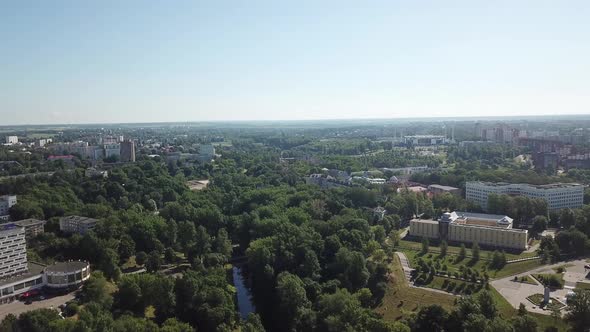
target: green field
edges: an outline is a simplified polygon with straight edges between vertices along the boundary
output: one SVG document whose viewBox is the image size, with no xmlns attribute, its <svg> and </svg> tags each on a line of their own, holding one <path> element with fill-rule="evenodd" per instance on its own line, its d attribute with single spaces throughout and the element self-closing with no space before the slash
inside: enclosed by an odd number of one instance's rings
<svg viewBox="0 0 590 332">
<path fill-rule="evenodd" d="M 521 276 L 514 280 L 514 282 L 527 283 L 525 284 L 537 285 L 537 283 L 534 278 L 533 278 L 529 275 L 524 275 L 526 276 Z"/>
<path fill-rule="evenodd" d="M 436 304 L 440 305 L 447 310 L 452 311 L 456 297 L 452 295 L 411 287 L 407 283 L 398 257 L 394 256 L 393 262 L 391 265 L 392 272 L 390 281 L 385 295 L 381 303 L 375 310 L 377 312 L 382 315 L 384 319 L 392 321 L 397 321 L 416 311 L 421 307 Z M 517 310 L 510 305 L 493 287 L 489 287 L 489 291 L 495 301 L 501 317 L 508 320 L 517 315 Z M 548 315 L 543 315 L 534 313 L 530 313 L 539 325 L 538 331 L 543 331 L 548 327 L 557 327 L 560 332 L 568 331 L 568 325 L 562 320 L 556 320 Z"/>
<path fill-rule="evenodd" d="M 439 304 L 447 310 L 452 310 L 456 297 L 448 294 L 439 293 L 423 289 L 415 288 L 409 286 L 404 274 L 398 257 L 394 255 L 394 260 L 391 266 L 392 272 L 390 281 L 385 295 L 381 303 L 375 311 L 383 315 L 384 319 L 393 321 L 398 320 L 407 315 L 418 310 L 421 307 L 433 304 Z"/>
<path fill-rule="evenodd" d="M 415 268 L 419 258 L 427 262 L 431 261 L 436 264 L 440 265 L 440 268 L 437 268 L 438 271 L 444 271 L 444 266 L 446 266 L 446 271 L 450 274 L 460 273 L 461 269 L 469 269 L 477 271 L 482 275 L 483 275 L 484 268 L 490 279 L 491 278 L 501 278 L 522 273 L 536 268 L 542 265 L 538 259 L 506 264 L 501 270 L 488 269 L 488 260 L 481 259 L 474 263 L 469 257 L 462 260 L 458 260 L 456 254 L 449 254 L 444 257 L 440 257 L 439 252 L 430 252 L 425 255 L 421 255 L 420 252 L 412 249 L 402 249 L 401 251 L 407 256 L 412 267 Z"/>
<path fill-rule="evenodd" d="M 536 274 L 532 276 L 544 285 L 549 287 L 562 289 L 564 286 L 565 282 L 563 278 L 563 274 Z"/>
<path fill-rule="evenodd" d="M 403 239 L 399 241 L 399 245 L 400 249 L 411 249 L 420 251 L 422 246 L 421 242 L 411 241 Z M 524 258 L 528 258 L 537 256 L 536 252 L 529 253 L 525 252 L 518 254 L 506 252 L 505 254 L 507 260 L 511 260 Z M 447 254 L 458 255 L 460 251 L 461 246 L 455 246 L 449 245 L 448 247 Z M 486 259 L 488 255 L 493 253 L 493 251 L 482 249 L 480 251 L 480 258 Z M 430 245 L 429 248 L 429 252 L 434 253 L 440 253 L 440 249 L 438 246 L 434 246 Z M 471 250 L 467 247 L 467 258 L 471 257 Z"/>
</svg>

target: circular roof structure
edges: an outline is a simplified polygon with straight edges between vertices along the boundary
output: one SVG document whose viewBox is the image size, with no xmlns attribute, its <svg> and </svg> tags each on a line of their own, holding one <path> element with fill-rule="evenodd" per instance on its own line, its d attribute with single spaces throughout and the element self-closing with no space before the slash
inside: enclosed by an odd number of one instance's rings
<svg viewBox="0 0 590 332">
<path fill-rule="evenodd" d="M 79 271 L 85 268 L 90 265 L 86 262 L 82 261 L 71 261 L 69 262 L 59 262 L 49 266 L 45 269 L 46 274 L 47 273 L 70 273 L 74 272 Z"/>
</svg>

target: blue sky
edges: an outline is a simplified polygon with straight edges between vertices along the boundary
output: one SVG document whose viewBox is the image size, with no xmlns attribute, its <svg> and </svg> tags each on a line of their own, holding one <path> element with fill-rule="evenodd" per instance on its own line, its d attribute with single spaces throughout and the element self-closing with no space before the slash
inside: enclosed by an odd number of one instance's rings
<svg viewBox="0 0 590 332">
<path fill-rule="evenodd" d="M 0 113 L 3 124 L 240 120 L 262 120 L 500 115 L 565 114 L 589 114 L 590 107 L 590 1 L 226 1 L 0 1 Z"/>
</svg>

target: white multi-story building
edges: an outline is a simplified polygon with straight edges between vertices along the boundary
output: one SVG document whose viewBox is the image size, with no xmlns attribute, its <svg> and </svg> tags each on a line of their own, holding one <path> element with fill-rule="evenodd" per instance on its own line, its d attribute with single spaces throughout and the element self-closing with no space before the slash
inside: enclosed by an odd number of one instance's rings
<svg viewBox="0 0 590 332">
<path fill-rule="evenodd" d="M 79 216 L 68 216 L 66 217 L 62 217 L 59 222 L 60 224 L 60 230 L 65 233 L 73 233 L 84 234 L 93 229 L 98 221 L 97 219 Z"/>
<path fill-rule="evenodd" d="M 18 142 L 18 136 L 6 136 L 6 143 L 9 144 L 17 144 Z"/>
<path fill-rule="evenodd" d="M 497 194 L 518 195 L 526 196 L 530 198 L 540 198 L 546 201 L 549 210 L 557 210 L 565 208 L 581 208 L 583 204 L 584 186 L 576 183 L 558 183 L 543 185 L 522 184 L 496 183 L 476 181 L 470 181 L 466 183 L 466 199 L 471 201 L 479 205 L 485 210 L 487 209 L 488 197 L 491 193 Z"/>
<path fill-rule="evenodd" d="M 13 224 L 0 225 L 0 279 L 22 273 L 27 272 L 27 264 L 26 247 L 25 230 L 23 227 L 19 227 Z"/>
<path fill-rule="evenodd" d="M 0 221 L 8 221 L 9 219 L 9 209 L 17 203 L 17 196 L 15 195 L 2 195 L 4 196 L 0 196 Z"/>
</svg>

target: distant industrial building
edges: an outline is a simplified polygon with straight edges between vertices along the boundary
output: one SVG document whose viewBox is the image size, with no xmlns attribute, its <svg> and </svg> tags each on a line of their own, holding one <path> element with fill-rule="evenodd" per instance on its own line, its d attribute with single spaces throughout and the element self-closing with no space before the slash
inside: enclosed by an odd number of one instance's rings
<svg viewBox="0 0 590 332">
<path fill-rule="evenodd" d="M 487 210 L 488 196 L 492 193 L 500 195 L 503 194 L 518 196 L 519 195 L 526 196 L 530 198 L 540 198 L 546 201 L 549 210 L 557 210 L 565 208 L 581 208 L 583 204 L 584 186 L 576 183 L 559 183 L 543 185 L 522 184 L 496 183 L 476 181 L 470 181 L 466 183 L 466 199 L 471 201 L 479 205 L 485 210 Z"/>
<path fill-rule="evenodd" d="M 24 228 L 25 232 L 26 239 L 31 239 L 35 237 L 40 234 L 44 233 L 44 225 L 46 224 L 46 220 L 31 219 L 24 219 L 10 223 L 16 226 Z"/>
<path fill-rule="evenodd" d="M 512 224 L 513 220 L 507 216 L 461 212 L 447 212 L 437 220 L 416 219 L 410 220 L 410 226 L 409 235 L 418 238 L 427 238 L 445 240 L 449 242 L 466 243 L 477 243 L 483 246 L 519 250 L 524 250 L 527 248 L 528 234 L 528 230 L 513 229 Z"/>
<path fill-rule="evenodd" d="M 135 142 L 131 140 L 124 140 L 120 145 L 120 160 L 124 162 L 134 162 L 136 161 L 135 152 Z"/>
<path fill-rule="evenodd" d="M 15 195 L 3 195 L 1 196 L 0 197 L 0 221 L 8 221 L 10 218 L 9 212 L 11 207 L 15 205 L 17 202 L 17 196 Z"/>
<path fill-rule="evenodd" d="M 97 219 L 79 216 L 68 216 L 66 217 L 62 217 L 59 222 L 60 226 L 60 230 L 65 233 L 71 233 L 85 234 L 89 231 L 94 229 L 98 221 Z"/>
</svg>

